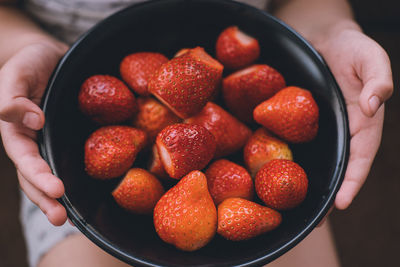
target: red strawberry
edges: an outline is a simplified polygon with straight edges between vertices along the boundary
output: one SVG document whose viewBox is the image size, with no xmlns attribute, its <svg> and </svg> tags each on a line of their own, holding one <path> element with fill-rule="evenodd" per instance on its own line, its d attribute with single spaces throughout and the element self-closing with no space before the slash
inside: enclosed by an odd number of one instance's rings
<svg viewBox="0 0 400 267">
<path fill-rule="evenodd" d="M 112 193 L 115 200 L 120 206 L 129 211 L 138 214 L 152 214 L 154 208 L 156 204 L 161 197 L 164 193 L 164 189 L 159 180 L 153 175 L 147 171 L 143 169 L 137 168 L 133 168 L 135 169 L 130 169 L 121 182 L 117 187 Z"/>
<path fill-rule="evenodd" d="M 187 118 L 194 115 L 200 111 L 213 95 L 216 89 L 220 84 L 223 68 L 221 64 L 206 53 L 202 47 L 192 49 L 180 56 L 172 59 L 161 66 L 161 67 L 149 81 L 149 91 L 165 104 L 176 114 L 182 118 Z"/>
<path fill-rule="evenodd" d="M 210 161 L 214 156 L 216 145 L 214 136 L 205 128 L 199 125 L 177 124 L 168 126 L 160 132 L 157 137 L 156 142 L 160 157 L 164 167 L 169 176 L 176 179 L 179 179 L 191 171 L 203 169 Z"/>
<path fill-rule="evenodd" d="M 206 171 L 207 182 L 209 191 L 216 205 L 220 204 L 223 201 L 228 198 L 234 197 L 238 197 L 250 200 L 252 199 L 254 191 L 253 186 L 253 181 L 248 172 L 242 167 L 230 161 L 222 159 L 211 164 Z"/>
<path fill-rule="evenodd" d="M 251 134 L 251 130 L 246 126 L 219 106 L 209 101 L 204 108 L 195 116 L 185 120 L 185 123 L 201 125 L 210 131 L 215 137 L 217 148 L 214 157 L 217 158 L 229 155 L 243 147 Z"/>
<path fill-rule="evenodd" d="M 282 220 L 282 217 L 280 213 L 272 209 L 244 199 L 238 198 L 229 198 L 222 202 L 218 207 L 218 225 L 217 232 L 225 238 L 234 241 L 247 240 L 275 229 L 279 226 Z"/>
<path fill-rule="evenodd" d="M 133 126 L 143 130 L 148 134 L 149 141 L 153 142 L 160 131 L 168 125 L 176 123 L 180 121 L 180 118 L 173 113 L 166 107 L 153 98 L 138 98 L 139 111 L 136 115 L 133 122 Z"/>
<path fill-rule="evenodd" d="M 256 175 L 255 182 L 255 186 L 257 194 L 262 201 L 268 206 L 280 210 L 284 210 L 291 209 L 299 205 L 305 198 L 307 193 L 308 183 L 307 175 L 301 167 L 296 163 L 292 161 L 283 159 L 274 159 L 263 166 Z"/>
<path fill-rule="evenodd" d="M 148 91 L 148 80 L 154 73 L 157 70 L 161 67 L 161 65 L 167 62 L 168 58 L 163 55 L 159 53 L 149 52 L 140 52 L 138 53 L 134 53 L 127 56 L 123 59 L 120 65 L 120 73 L 123 80 L 137 93 L 146 96 L 151 94 Z"/>
<path fill-rule="evenodd" d="M 231 69 L 239 69 L 247 66 L 251 64 L 259 58 L 260 52 L 260 47 L 258 41 L 254 38 L 241 31 L 237 26 L 232 26 L 225 29 L 219 36 L 217 40 L 216 47 L 216 57 L 226 68 Z"/>
<path fill-rule="evenodd" d="M 223 79 L 223 98 L 225 103 L 229 109 L 236 117 L 245 122 L 251 122 L 253 118 L 253 111 L 256 106 L 274 95 L 278 91 L 286 86 L 284 78 L 278 71 L 267 65 L 253 65 L 245 69 L 236 72 Z"/>
<path fill-rule="evenodd" d="M 269 130 L 287 141 L 294 143 L 299 143 L 311 141 L 317 135 L 318 129 L 319 109 L 310 91 L 299 88 L 297 87 L 291 86 L 283 89 L 276 94 L 271 98 L 258 105 L 254 110 L 254 119 Z"/>
<path fill-rule="evenodd" d="M 264 128 L 260 128 L 251 136 L 244 148 L 244 160 L 247 167 L 253 178 L 256 174 L 263 165 L 273 159 L 284 159 L 293 160 L 292 152 L 286 143 L 273 136 Z"/>
<path fill-rule="evenodd" d="M 161 159 L 158 152 L 157 145 L 153 145 L 151 159 L 150 157 L 148 170 L 158 178 L 161 179 L 168 179 L 169 177 L 165 170 L 163 165 L 162 164 Z"/>
<path fill-rule="evenodd" d="M 147 144 L 148 142 L 148 138 L 145 132 L 139 129 L 134 128 L 127 126 L 126 127 L 127 127 L 134 130 L 130 130 L 132 134 L 132 137 L 131 137 L 134 144 L 138 151 L 138 152 L 142 150 Z M 124 127 L 126 126 L 114 126 L 117 127 Z"/>
<path fill-rule="evenodd" d="M 137 153 L 143 148 L 146 141 L 146 134 L 141 130 L 126 126 L 105 126 L 92 133 L 86 141 L 85 146 L 85 160 L 86 172 L 92 177 L 100 179 L 108 179 L 118 177 L 127 172 L 135 160 Z"/>
<path fill-rule="evenodd" d="M 80 110 L 94 121 L 100 124 L 114 124 L 122 122 L 132 117 L 137 110 L 137 106 L 135 96 L 123 82 L 113 76 L 105 75 L 94 75 L 89 78 L 82 84 L 78 98 Z"/>
<path fill-rule="evenodd" d="M 207 181 L 205 175 L 199 171 L 193 171 L 180 180 L 177 184 L 164 194 L 158 202 L 154 210 L 154 224 L 156 231 L 162 240 L 177 247 L 179 249 L 187 251 L 194 251 L 204 246 L 212 239 L 216 232 L 217 222 L 217 215 L 216 208 L 207 188 Z"/>
</svg>

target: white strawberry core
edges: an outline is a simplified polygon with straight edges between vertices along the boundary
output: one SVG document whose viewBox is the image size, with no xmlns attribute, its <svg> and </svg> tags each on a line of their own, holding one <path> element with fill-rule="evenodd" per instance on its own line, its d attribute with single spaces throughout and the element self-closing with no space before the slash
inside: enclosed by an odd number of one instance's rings
<svg viewBox="0 0 400 267">
<path fill-rule="evenodd" d="M 152 154 L 151 163 L 149 169 L 151 173 L 157 166 L 156 164 L 160 164 L 161 159 L 159 155 L 157 145 L 154 145 L 152 149 Z M 162 166 L 162 161 L 161 164 Z"/>
<path fill-rule="evenodd" d="M 213 68 L 222 69 L 222 65 L 216 60 L 210 56 L 207 52 L 205 52 L 203 48 L 199 47 L 198 47 L 191 49 L 191 53 L 194 57 L 194 58 L 202 62 L 203 63 L 208 65 Z"/>
<path fill-rule="evenodd" d="M 158 146 L 159 152 L 159 154 L 162 162 L 165 168 L 166 169 L 171 167 L 172 165 L 172 161 L 168 151 L 167 150 L 164 145 L 160 145 Z"/>
<path fill-rule="evenodd" d="M 237 30 L 236 33 L 236 37 L 239 42 L 244 45 L 250 45 L 254 40 L 255 39 L 250 36 L 239 30 Z"/>
</svg>

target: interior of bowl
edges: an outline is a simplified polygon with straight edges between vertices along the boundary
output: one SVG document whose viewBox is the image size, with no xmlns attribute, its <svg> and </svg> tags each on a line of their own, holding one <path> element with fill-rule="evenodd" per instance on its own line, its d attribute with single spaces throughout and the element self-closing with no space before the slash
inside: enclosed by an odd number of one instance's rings
<svg viewBox="0 0 400 267">
<path fill-rule="evenodd" d="M 309 233 L 327 211 L 342 180 L 348 152 L 348 133 L 346 112 L 340 92 L 332 76 L 320 57 L 296 34 L 268 14 L 242 4 L 228 1 L 200 0 L 194 1 L 180 0 L 150 2 L 133 6 L 102 22 L 77 42 L 60 63 L 53 76 L 46 93 L 43 107 L 46 115 L 46 123 L 40 139 L 42 154 L 49 163 L 55 174 L 63 180 L 66 190 L 62 202 L 67 207 L 69 215 L 78 228 L 103 249 L 133 265 L 192 266 L 208 265 L 229 266 L 267 263 L 291 248 Z M 151 217 L 131 215 L 116 206 L 110 194 L 119 180 L 109 181 L 98 181 L 87 176 L 84 170 L 83 149 L 86 137 L 98 127 L 79 112 L 77 98 L 80 86 L 85 79 L 94 74 L 108 74 L 120 77 L 118 70 L 121 59 L 129 53 L 144 51 L 160 52 L 171 58 L 180 48 L 202 46 L 213 56 L 217 35 L 229 25 L 235 25 L 259 40 L 261 48 L 259 63 L 269 64 L 281 72 L 289 85 L 294 85 L 310 89 L 320 108 L 320 128 L 317 138 L 310 143 L 292 146 L 295 160 L 303 167 L 308 175 L 310 185 L 306 200 L 296 209 L 283 213 L 283 223 L 278 229 L 248 241 L 232 242 L 217 236 L 205 247 L 195 252 L 183 252 L 161 241 L 154 229 Z"/>
</svg>

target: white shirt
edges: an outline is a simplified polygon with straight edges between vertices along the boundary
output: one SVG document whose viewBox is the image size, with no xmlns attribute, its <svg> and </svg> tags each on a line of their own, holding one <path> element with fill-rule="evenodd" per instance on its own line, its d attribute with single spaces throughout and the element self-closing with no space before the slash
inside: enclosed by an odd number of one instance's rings
<svg viewBox="0 0 400 267">
<path fill-rule="evenodd" d="M 71 44 L 82 34 L 89 29 L 99 21 L 119 10 L 133 3 L 145 1 L 143 0 L 24 0 L 24 7 L 27 13 L 47 30 L 61 40 Z M 261 9 L 265 9 L 268 0 L 245 0 L 241 1 Z"/>
</svg>

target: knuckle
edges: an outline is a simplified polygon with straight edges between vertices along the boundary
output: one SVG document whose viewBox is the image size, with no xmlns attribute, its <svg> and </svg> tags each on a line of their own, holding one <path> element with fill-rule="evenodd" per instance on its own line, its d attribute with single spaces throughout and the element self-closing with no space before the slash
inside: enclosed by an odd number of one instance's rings
<svg viewBox="0 0 400 267">
<path fill-rule="evenodd" d="M 6 117 L 10 110 L 10 105 L 5 103 L 4 101 L 0 100 L 0 118 L 3 119 L 3 117 Z"/>
<path fill-rule="evenodd" d="M 383 96 L 384 100 L 386 100 L 392 96 L 394 90 L 392 81 L 390 80 L 384 80 L 383 82 L 382 80 L 379 86 L 379 93 Z"/>
</svg>

